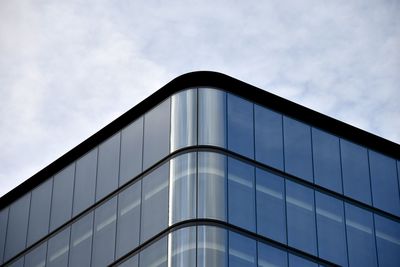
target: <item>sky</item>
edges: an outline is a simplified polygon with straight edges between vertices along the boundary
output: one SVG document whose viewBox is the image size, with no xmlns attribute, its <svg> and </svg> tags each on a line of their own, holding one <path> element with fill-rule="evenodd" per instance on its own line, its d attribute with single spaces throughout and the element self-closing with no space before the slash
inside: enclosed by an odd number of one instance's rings
<svg viewBox="0 0 400 267">
<path fill-rule="evenodd" d="M 302 0 L 229 1 L 211 0 L 194 1 L 74 0 L 1 0 L 0 8 L 0 197 L 36 173 L 179 75 L 196 70 L 210 70 L 224 73 L 337 119 L 400 144 L 400 0 L 379 1 L 359 0 L 314 1 Z"/>
</svg>

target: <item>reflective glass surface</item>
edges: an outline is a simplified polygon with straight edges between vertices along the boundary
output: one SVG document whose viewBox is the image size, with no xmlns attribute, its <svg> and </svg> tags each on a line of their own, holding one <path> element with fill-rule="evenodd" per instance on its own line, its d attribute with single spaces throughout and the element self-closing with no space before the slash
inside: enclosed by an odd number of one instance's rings
<svg viewBox="0 0 400 267">
<path fill-rule="evenodd" d="M 139 265 L 141 267 L 167 267 L 167 237 L 163 237 L 163 238 L 157 241 L 142 251 L 140 252 Z"/>
<path fill-rule="evenodd" d="M 197 267 L 210 267 L 208 266 L 217 267 L 224 267 L 228 266 L 227 251 L 227 230 L 225 229 L 212 226 L 198 226 L 198 233 L 197 256 Z"/>
<path fill-rule="evenodd" d="M 394 266 L 392 267 L 400 266 L 400 224 L 398 223 L 377 215 L 375 215 L 376 239 L 378 255 L 379 266 L 385 266 L 389 267 Z"/>
<path fill-rule="evenodd" d="M 80 267 L 86 267 L 90 266 L 91 260 L 92 241 L 93 231 L 93 212 L 90 213 L 81 218 L 76 222 L 72 224 L 71 233 L 70 251 L 69 258 L 69 266 Z"/>
<path fill-rule="evenodd" d="M 184 147 L 191 146 L 197 144 L 197 89 L 191 89 L 180 92 L 176 94 L 171 97 L 171 152 Z"/>
<path fill-rule="evenodd" d="M 258 241 L 257 247 L 258 245 L 258 266 L 261 267 L 270 267 L 274 266 L 279 267 L 286 267 L 287 265 L 287 252 L 281 250 L 263 243 L 259 242 Z"/>
<path fill-rule="evenodd" d="M 25 261 L 24 266 L 27 267 L 44 267 L 46 264 L 46 256 L 47 246 L 47 242 L 45 242 L 40 245 L 29 252 L 27 254 L 25 257 Z"/>
<path fill-rule="evenodd" d="M 7 225 L 9 208 L 6 208 L 0 211 L 0 264 L 3 263 L 4 253 L 4 251 L 6 239 Z"/>
<path fill-rule="evenodd" d="M 257 249 L 256 240 L 249 238 L 231 231 L 229 233 L 229 267 L 253 267 L 257 266 Z"/>
<path fill-rule="evenodd" d="M 190 227 L 186 228 L 183 228 L 175 231 L 170 234 L 169 239 L 169 259 L 170 263 L 169 266 L 174 267 L 192 266 L 196 266 L 196 227 Z"/>
<path fill-rule="evenodd" d="M 49 267 L 57 267 L 68 266 L 69 243 L 70 233 L 70 227 L 68 227 L 51 238 L 49 239 L 48 244 L 47 261 L 46 266 Z"/>
<path fill-rule="evenodd" d="M 136 256 L 131 257 L 117 266 L 121 267 L 138 267 L 138 255 L 134 255 Z"/>
<path fill-rule="evenodd" d="M 7 266 L 10 267 L 23 267 L 24 265 L 24 257 L 22 257 L 14 261 L 9 265 Z"/>
<path fill-rule="evenodd" d="M 314 262 L 309 261 L 301 257 L 297 256 L 293 254 L 289 254 L 289 267 L 319 267 L 317 266 L 319 265 Z"/>
</svg>

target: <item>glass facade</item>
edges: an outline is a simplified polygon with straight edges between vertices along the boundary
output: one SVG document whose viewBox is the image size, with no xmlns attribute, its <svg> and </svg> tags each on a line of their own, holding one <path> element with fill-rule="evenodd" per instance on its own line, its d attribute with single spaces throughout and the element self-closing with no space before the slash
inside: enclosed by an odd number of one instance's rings
<svg viewBox="0 0 400 267">
<path fill-rule="evenodd" d="M 176 93 L 84 154 L 0 212 L 0 263 L 9 266 L 167 266 L 400 266 L 400 235 L 399 160 L 355 143 L 291 117 L 216 88 L 191 88 Z"/>
</svg>

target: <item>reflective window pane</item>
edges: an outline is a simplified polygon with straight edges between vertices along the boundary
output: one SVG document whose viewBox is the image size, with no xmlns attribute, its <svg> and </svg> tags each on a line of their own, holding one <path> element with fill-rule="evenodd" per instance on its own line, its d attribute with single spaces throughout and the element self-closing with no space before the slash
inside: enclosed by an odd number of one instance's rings
<svg viewBox="0 0 400 267">
<path fill-rule="evenodd" d="M 196 157 L 196 153 L 190 153 L 181 155 L 171 160 L 170 167 L 170 190 L 169 194 L 170 202 L 170 215 L 169 226 L 180 221 L 196 218 L 196 168 L 197 162 Z"/>
<path fill-rule="evenodd" d="M 121 150 L 120 173 L 120 179 L 119 183 L 120 185 L 124 184 L 131 179 L 137 175 L 142 171 L 142 159 L 143 137 L 143 117 L 141 117 L 135 121 L 122 130 L 121 137 Z"/>
<path fill-rule="evenodd" d="M 257 251 L 256 240 L 252 239 L 236 233 L 229 231 L 229 267 L 253 267 L 257 266 Z"/>
<path fill-rule="evenodd" d="M 29 193 L 19 199 L 15 202 L 11 204 L 9 211 L 8 220 L 8 224 L 6 241 L 6 245 L 4 255 L 4 261 L 8 260 L 24 249 L 26 241 L 28 225 L 29 212 L 30 200 L 31 194 Z"/>
<path fill-rule="evenodd" d="M 342 139 L 340 140 L 341 150 L 343 180 L 344 194 L 363 202 L 371 205 L 371 195 L 368 164 L 368 160 L 367 149 Z"/>
<path fill-rule="evenodd" d="M 198 121 L 199 126 L 198 133 L 199 145 L 212 145 L 226 148 L 226 93 L 220 90 L 204 88 L 200 88 L 198 91 L 199 100 Z"/>
<path fill-rule="evenodd" d="M 95 210 L 93 243 L 92 262 L 93 267 L 103 266 L 107 266 L 114 261 L 115 240 L 116 232 L 116 223 L 117 201 L 116 196 L 99 207 Z"/>
<path fill-rule="evenodd" d="M 286 183 L 286 194 L 287 216 L 288 242 L 289 245 L 314 255 L 316 255 L 317 251 L 314 205 L 314 191 L 311 189 L 287 180 Z"/>
<path fill-rule="evenodd" d="M 227 183 L 226 172 L 227 160 L 225 156 L 216 153 L 200 152 L 198 154 L 198 218 L 208 218 L 226 221 L 227 215 Z"/>
<path fill-rule="evenodd" d="M 31 201 L 30 214 L 27 245 L 29 246 L 47 234 L 49 229 L 50 212 L 52 188 L 53 184 L 53 179 L 50 179 L 40 185 L 32 191 Z"/>
<path fill-rule="evenodd" d="M 25 262 L 24 267 L 45 267 L 46 263 L 46 258 L 47 242 L 45 242 L 40 245 L 29 252 L 27 254 L 25 257 Z"/>
<path fill-rule="evenodd" d="M 51 238 L 49 239 L 48 243 L 47 262 L 46 266 L 49 267 L 57 267 L 68 266 L 69 243 L 70 233 L 70 227 L 68 227 Z"/>
<path fill-rule="evenodd" d="M 4 251 L 6 239 L 7 225 L 9 208 L 7 207 L 0 211 L 0 264 L 3 263 L 4 253 Z"/>
<path fill-rule="evenodd" d="M 189 146 L 196 145 L 197 141 L 197 89 L 190 89 L 178 93 L 172 96 L 171 101 L 171 152 L 181 148 Z"/>
<path fill-rule="evenodd" d="M 119 164 L 120 144 L 120 133 L 118 133 L 113 136 L 104 142 L 99 146 L 97 181 L 96 188 L 96 201 L 101 199 L 114 190 L 118 187 Z"/>
<path fill-rule="evenodd" d="M 310 126 L 290 118 L 283 116 L 284 134 L 284 144 L 285 166 L 285 171 L 313 183 L 312 157 L 311 142 L 311 133 Z"/>
<path fill-rule="evenodd" d="M 386 211 L 400 216 L 400 207 L 399 190 L 397 177 L 396 162 L 394 159 L 388 157 L 373 151 L 369 151 L 369 158 L 371 179 L 371 183 L 373 198 L 373 205 L 378 208 L 382 209 Z"/>
<path fill-rule="evenodd" d="M 379 266 L 392 267 L 400 266 L 400 225 L 399 223 L 377 215 L 375 215 L 376 239 L 377 245 Z"/>
<path fill-rule="evenodd" d="M 348 250 L 349 262 L 349 266 L 377 266 L 374 232 L 373 229 L 373 218 L 371 213 L 367 211 L 351 205 L 349 204 L 345 204 L 346 226 L 347 236 Z"/>
<path fill-rule="evenodd" d="M 260 169 L 256 169 L 256 192 L 257 200 L 256 198 L 257 208 L 257 233 L 286 244 L 286 225 L 285 206 L 284 183 L 284 178 Z"/>
<path fill-rule="evenodd" d="M 74 182 L 75 164 L 72 164 L 67 167 L 54 176 L 53 189 L 50 225 L 50 231 L 54 230 L 71 218 L 72 210 L 73 192 Z"/>
<path fill-rule="evenodd" d="M 227 253 L 227 230 L 222 228 L 218 228 L 213 226 L 198 226 L 198 236 L 197 259 L 197 267 L 206 267 L 213 266 L 224 267 L 228 266 Z"/>
<path fill-rule="evenodd" d="M 260 242 L 258 242 L 258 266 L 261 267 L 269 267 L 273 266 L 280 267 L 287 267 L 287 252 L 281 250 Z"/>
<path fill-rule="evenodd" d="M 24 258 L 23 256 L 18 259 L 14 261 L 9 265 L 7 266 L 10 267 L 23 267 L 24 265 Z"/>
<path fill-rule="evenodd" d="M 141 180 L 139 180 L 125 190 L 120 193 L 118 197 L 118 214 L 117 237 L 117 250 L 116 254 L 118 258 L 124 255 L 139 245 L 140 223 L 141 192 Z"/>
<path fill-rule="evenodd" d="M 131 257 L 117 266 L 121 267 L 138 267 L 138 257 L 139 259 L 138 255 L 134 255 L 136 256 Z"/>
<path fill-rule="evenodd" d="M 250 158 L 254 158 L 254 142 L 253 105 L 252 103 L 234 95 L 228 93 L 227 98 L 227 114 L 228 136 L 228 149 L 235 152 L 243 155 Z"/>
<path fill-rule="evenodd" d="M 253 166 L 244 163 L 238 160 L 232 158 L 228 158 L 228 222 L 254 232 L 256 230 L 255 207 L 255 179 L 254 174 L 255 170 Z"/>
<path fill-rule="evenodd" d="M 76 161 L 76 165 L 75 184 L 74 193 L 73 216 L 78 214 L 93 204 L 95 199 L 96 176 L 97 170 L 97 156 L 98 150 L 97 151 L 97 147 Z"/>
<path fill-rule="evenodd" d="M 289 254 L 289 267 L 316 267 L 319 265 L 314 262 L 307 260 L 301 257 L 297 256 L 293 254 Z"/>
<path fill-rule="evenodd" d="M 283 170 L 283 144 L 282 121 L 282 115 L 274 112 L 268 109 L 256 105 L 254 106 L 255 126 L 255 154 L 256 160 L 263 163 L 278 169 Z"/>
<path fill-rule="evenodd" d="M 81 218 L 76 222 L 72 225 L 71 234 L 71 245 L 69 259 L 69 266 L 84 267 L 90 266 L 91 260 L 92 239 L 93 233 L 93 212 L 90 213 Z"/>
<path fill-rule="evenodd" d="M 140 252 L 139 265 L 141 267 L 167 267 L 167 237 L 164 237 Z"/>
<path fill-rule="evenodd" d="M 342 193 L 342 185 L 340 155 L 340 151 L 339 138 L 318 129 L 312 128 L 313 154 L 315 183 L 329 189 L 337 192 Z"/>
<path fill-rule="evenodd" d="M 168 188 L 169 168 L 169 164 L 167 163 L 158 168 L 142 179 L 142 208 L 141 225 L 146 226 L 141 228 L 141 242 L 145 241 L 167 227 L 168 221 Z"/>
<path fill-rule="evenodd" d="M 347 261 L 346 239 L 345 232 L 344 216 L 343 212 L 344 212 L 343 202 L 335 198 L 316 192 L 316 205 L 317 221 L 319 257 L 335 263 L 342 266 L 348 266 Z"/>
<path fill-rule="evenodd" d="M 183 228 L 175 231 L 170 234 L 169 247 L 170 245 L 170 262 L 169 267 L 196 266 L 196 227 L 189 227 L 187 228 Z"/>
<path fill-rule="evenodd" d="M 149 112 L 145 114 L 144 120 L 144 148 L 143 169 L 146 169 L 164 157 L 169 154 L 170 127 L 170 100 L 169 98 L 163 102 Z"/>
</svg>

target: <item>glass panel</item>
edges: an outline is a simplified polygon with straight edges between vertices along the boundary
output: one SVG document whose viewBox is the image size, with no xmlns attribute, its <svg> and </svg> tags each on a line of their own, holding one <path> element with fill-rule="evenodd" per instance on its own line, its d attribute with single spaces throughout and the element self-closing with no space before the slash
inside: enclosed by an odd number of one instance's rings
<svg viewBox="0 0 400 267">
<path fill-rule="evenodd" d="M 69 227 L 58 233 L 49 240 L 48 243 L 47 262 L 46 266 L 49 267 L 55 267 L 68 266 L 69 243 L 70 233 L 70 227 Z"/>
<path fill-rule="evenodd" d="M 257 200 L 257 233 L 286 244 L 286 221 L 285 210 L 284 179 L 281 177 L 260 169 L 256 169 L 256 175 L 257 183 L 256 188 Z"/>
<path fill-rule="evenodd" d="M 104 142 L 99 146 L 98 165 L 97 181 L 96 190 L 96 201 L 101 199 L 110 193 L 118 187 L 119 164 L 120 148 L 120 133 L 118 133 L 113 136 Z"/>
<path fill-rule="evenodd" d="M 22 257 L 16 260 L 9 265 L 7 266 L 10 267 L 23 267 L 24 265 L 24 258 L 22 255 Z"/>
<path fill-rule="evenodd" d="M 205 152 L 199 152 L 198 155 L 198 218 L 211 218 L 226 221 L 227 215 L 227 196 L 226 161 L 226 157 L 220 154 Z"/>
<path fill-rule="evenodd" d="M 53 184 L 53 179 L 50 179 L 45 182 L 33 190 L 31 200 L 30 214 L 27 245 L 29 246 L 47 234 L 49 229 L 50 212 L 52 188 Z"/>
<path fill-rule="evenodd" d="M 89 213 L 80 219 L 72 225 L 71 236 L 71 249 L 69 257 L 69 266 L 84 267 L 90 266 L 91 260 L 92 237 L 93 235 L 93 212 Z"/>
<path fill-rule="evenodd" d="M 185 228 L 175 231 L 170 234 L 169 245 L 170 254 L 169 263 L 169 267 L 188 266 L 196 266 L 196 227 L 188 227 L 190 228 Z"/>
<path fill-rule="evenodd" d="M 117 266 L 121 267 L 138 267 L 138 255 L 134 255 L 136 256 L 131 257 Z"/>
<path fill-rule="evenodd" d="M 254 132 L 253 103 L 228 93 L 227 100 L 227 110 L 228 138 L 228 149 L 252 159 L 254 158 Z"/>
<path fill-rule="evenodd" d="M 342 193 L 342 185 L 340 155 L 340 149 L 339 138 L 318 129 L 312 128 L 313 154 L 315 183 L 322 186 L 337 192 Z"/>
<path fill-rule="evenodd" d="M 164 237 L 140 252 L 140 257 L 139 261 L 140 263 L 139 267 L 167 267 L 167 237 Z"/>
<path fill-rule="evenodd" d="M 74 182 L 75 164 L 73 163 L 54 176 L 53 189 L 50 225 L 50 231 L 54 230 L 71 218 L 72 209 L 73 193 Z"/>
<path fill-rule="evenodd" d="M 118 199 L 118 214 L 117 237 L 117 258 L 121 257 L 139 245 L 140 223 L 141 192 L 141 179 L 135 183 L 119 194 Z"/>
<path fill-rule="evenodd" d="M 316 267 L 319 265 L 314 262 L 309 261 L 301 257 L 297 256 L 293 254 L 289 254 L 289 267 Z"/>
<path fill-rule="evenodd" d="M 78 214 L 93 204 L 95 199 L 96 176 L 97 168 L 97 156 L 98 152 L 97 147 L 76 161 L 76 167 L 74 197 L 73 214 L 74 216 Z"/>
<path fill-rule="evenodd" d="M 316 192 L 316 205 L 317 221 L 319 257 L 335 263 L 341 266 L 348 266 L 347 259 L 345 229 L 343 209 L 343 202 L 335 198 Z"/>
<path fill-rule="evenodd" d="M 375 216 L 376 238 L 378 254 L 379 266 L 384 266 L 388 267 L 393 266 L 393 267 L 400 266 L 400 224 L 383 217 L 376 215 Z"/>
<path fill-rule="evenodd" d="M 145 114 L 144 131 L 144 148 L 143 169 L 146 169 L 167 155 L 169 151 L 170 129 L 170 98 L 160 104 L 152 110 Z"/>
<path fill-rule="evenodd" d="M 396 162 L 394 159 L 388 157 L 373 151 L 369 151 L 369 158 L 371 178 L 371 184 L 373 196 L 373 205 L 376 207 L 386 211 L 400 216 L 400 207 L 399 190 L 397 177 Z"/>
<path fill-rule="evenodd" d="M 376 252 L 375 245 L 375 240 L 373 230 L 373 221 L 372 214 L 367 211 L 345 203 L 346 226 L 347 234 L 348 251 L 349 261 L 349 266 L 377 266 Z"/>
<path fill-rule="evenodd" d="M 25 256 L 25 262 L 24 266 L 27 267 L 44 267 L 46 263 L 46 258 L 47 242 L 45 242 L 35 248 L 31 251 Z"/>
<path fill-rule="evenodd" d="M 256 240 L 248 238 L 242 235 L 229 231 L 229 267 L 249 267 L 256 266 L 257 262 L 257 254 L 256 256 L 257 251 Z"/>
<path fill-rule="evenodd" d="M 199 127 L 198 131 L 199 145 L 212 145 L 226 148 L 226 93 L 222 91 L 214 89 L 201 88 L 198 92 L 199 92 L 199 108 L 198 112 Z"/>
<path fill-rule="evenodd" d="M 224 267 L 228 266 L 227 255 L 227 232 L 225 229 L 212 226 L 198 226 L 198 237 L 197 260 L 197 267 Z"/>
<path fill-rule="evenodd" d="M 171 105 L 171 152 L 184 147 L 195 145 L 197 144 L 197 89 L 189 89 L 191 90 L 186 90 L 172 96 Z"/>
<path fill-rule="evenodd" d="M 196 218 L 196 164 L 197 166 L 196 157 L 196 153 L 189 153 L 177 157 L 171 160 L 170 171 L 170 210 L 170 215 L 169 226 L 180 221 Z"/>
<path fill-rule="evenodd" d="M 114 197 L 95 210 L 94 228 L 93 247 L 92 262 L 92 266 L 106 266 L 114 261 L 115 240 L 116 230 L 116 221 L 117 201 L 116 197 Z"/>
<path fill-rule="evenodd" d="M 371 204 L 371 196 L 369 174 L 367 149 L 342 139 L 340 140 L 341 148 L 342 166 L 343 180 L 344 194 L 354 198 L 367 204 Z"/>
<path fill-rule="evenodd" d="M 314 191 L 311 189 L 290 181 L 286 179 L 286 194 L 287 216 L 288 240 L 289 245 L 314 255 L 316 255 L 317 251 L 314 205 Z"/>
<path fill-rule="evenodd" d="M 286 252 L 268 245 L 260 242 L 258 242 L 258 266 L 261 267 L 286 267 L 287 265 L 287 254 Z"/>
<path fill-rule="evenodd" d="M 168 188 L 169 164 L 167 163 L 158 168 L 147 176 L 143 178 L 142 183 L 142 218 L 141 225 L 146 226 L 141 228 L 141 240 L 142 242 L 148 239 L 167 227 L 168 221 Z"/>
<path fill-rule="evenodd" d="M 310 126 L 290 118 L 283 116 L 284 134 L 284 144 L 285 166 L 285 171 L 313 183 L 312 155 L 311 144 L 311 133 Z"/>
<path fill-rule="evenodd" d="M 254 167 L 232 158 L 228 158 L 228 214 L 229 218 L 228 219 L 229 223 L 233 224 L 251 231 L 255 232 L 256 228 L 255 221 L 255 188 Z"/>
<path fill-rule="evenodd" d="M 274 112 L 265 108 L 256 105 L 254 106 L 255 110 L 255 144 L 256 160 L 263 163 L 271 166 L 278 169 L 283 170 L 283 144 L 282 121 L 282 115 Z"/>
<path fill-rule="evenodd" d="M 141 173 L 142 169 L 142 159 L 143 137 L 143 116 L 132 123 L 122 130 L 121 139 L 121 151 L 120 174 L 120 179 L 119 183 L 120 185 L 124 184 L 140 173 Z"/>
<path fill-rule="evenodd" d="M 9 208 L 8 207 L 0 211 L 0 264 L 3 263 L 4 251 L 6 239 L 7 225 Z"/>
<path fill-rule="evenodd" d="M 29 215 L 29 210 L 31 194 L 29 193 L 24 196 L 15 202 L 11 204 L 9 212 L 8 226 L 7 230 L 6 245 L 4 255 L 4 261 L 8 260 L 24 249 L 26 241 Z"/>
</svg>

